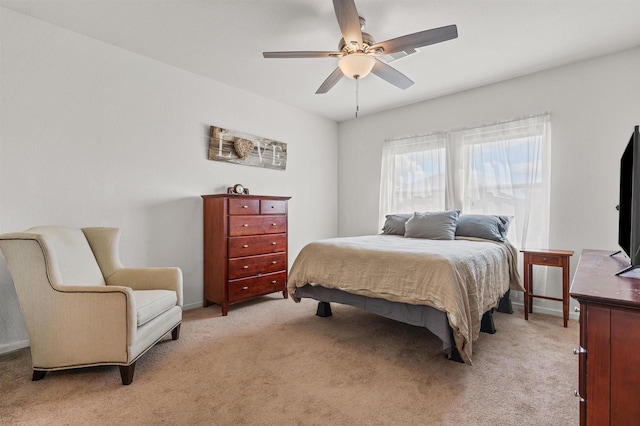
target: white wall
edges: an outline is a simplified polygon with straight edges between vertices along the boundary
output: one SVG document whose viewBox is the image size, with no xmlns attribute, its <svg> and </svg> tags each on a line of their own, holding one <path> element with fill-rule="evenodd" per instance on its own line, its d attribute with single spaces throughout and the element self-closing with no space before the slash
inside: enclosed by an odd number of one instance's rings
<svg viewBox="0 0 640 426">
<path fill-rule="evenodd" d="M 554 69 L 460 93 L 340 123 L 339 128 L 339 234 L 343 236 L 378 233 L 378 206 L 381 152 L 384 139 L 401 136 L 476 125 L 550 111 L 552 125 L 550 247 L 575 251 L 571 266 L 574 271 L 582 248 L 615 250 L 617 246 L 617 213 L 615 209 L 618 199 L 619 159 L 635 125 L 640 123 L 640 48 Z M 549 268 L 549 279 L 544 294 L 561 297 L 559 268 Z M 536 299 L 534 303 L 545 309 L 560 312 L 561 304 Z"/>
<path fill-rule="evenodd" d="M 18 231 L 34 226 L 49 224 L 72 226 L 114 226 L 122 229 L 121 258 L 126 266 L 178 266 L 183 270 L 186 308 L 202 306 L 202 194 L 225 192 L 227 187 L 242 182 L 253 194 L 290 196 L 289 241 L 291 262 L 306 242 L 337 235 L 337 123 L 248 93 L 2 8 L 0 10 L 0 233 Z M 207 160 L 209 125 L 215 125 L 288 143 L 287 171 L 272 170 Z M 0 256 L 0 353 L 25 345 L 27 338 L 10 276 Z"/>
</svg>

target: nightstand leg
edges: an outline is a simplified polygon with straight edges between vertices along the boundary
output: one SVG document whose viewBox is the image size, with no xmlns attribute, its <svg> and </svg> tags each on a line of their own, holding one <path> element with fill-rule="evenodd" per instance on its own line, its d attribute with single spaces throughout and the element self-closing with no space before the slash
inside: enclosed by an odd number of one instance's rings
<svg viewBox="0 0 640 426">
<path fill-rule="evenodd" d="M 566 328 L 568 324 L 569 308 L 569 278 L 570 280 L 569 273 L 569 262 L 568 258 L 564 258 L 563 261 L 563 297 L 563 313 L 564 327 Z"/>
<path fill-rule="evenodd" d="M 528 320 L 530 291 L 529 286 L 530 286 L 529 279 L 530 281 L 529 273 L 529 269 L 527 264 L 525 260 L 524 275 L 524 304 L 523 302 L 524 308 L 524 314 L 525 320 Z"/>
<path fill-rule="evenodd" d="M 529 304 L 528 309 L 529 313 L 532 313 L 533 297 L 531 296 L 533 293 L 533 273 L 532 275 L 533 265 L 529 263 L 528 268 L 529 284 L 529 288 L 528 290 L 529 296 L 528 300 Z"/>
</svg>

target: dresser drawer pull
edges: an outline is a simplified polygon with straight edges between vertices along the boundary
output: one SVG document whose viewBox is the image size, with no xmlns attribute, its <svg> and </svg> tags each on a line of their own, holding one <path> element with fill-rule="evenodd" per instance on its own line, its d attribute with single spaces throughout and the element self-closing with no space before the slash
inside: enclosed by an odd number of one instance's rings
<svg viewBox="0 0 640 426">
<path fill-rule="evenodd" d="M 247 269 L 250 267 L 248 265 L 244 265 L 243 268 L 243 269 Z"/>
<path fill-rule="evenodd" d="M 588 352 L 587 351 L 587 350 L 580 346 L 581 347 L 575 348 L 573 350 L 573 354 L 576 355 L 577 355 Z"/>
<path fill-rule="evenodd" d="M 274 264 L 277 264 L 277 261 L 273 261 L 270 263 Z"/>
<path fill-rule="evenodd" d="M 250 246 L 246 244 L 241 247 L 245 248 L 248 248 Z"/>
<path fill-rule="evenodd" d="M 250 207 L 247 205 L 243 205 L 242 207 L 243 209 L 247 209 Z"/>
<path fill-rule="evenodd" d="M 245 286 L 243 287 L 242 288 L 243 291 L 248 290 L 249 287 Z"/>
<path fill-rule="evenodd" d="M 277 226 L 277 223 L 272 223 L 272 226 Z"/>
<path fill-rule="evenodd" d="M 243 227 L 247 227 L 250 225 L 246 224 L 243 224 Z"/>
<path fill-rule="evenodd" d="M 271 242 L 271 245 L 277 245 L 277 242 Z"/>
<path fill-rule="evenodd" d="M 278 281 L 274 280 L 270 283 L 275 284 L 277 284 L 277 282 Z"/>
</svg>

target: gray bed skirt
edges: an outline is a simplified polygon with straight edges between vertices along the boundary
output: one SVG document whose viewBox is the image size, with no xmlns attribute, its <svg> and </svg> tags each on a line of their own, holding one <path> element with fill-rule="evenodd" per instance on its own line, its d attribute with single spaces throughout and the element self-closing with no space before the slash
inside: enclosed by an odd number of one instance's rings
<svg viewBox="0 0 640 426">
<path fill-rule="evenodd" d="M 311 298 L 321 302 L 334 302 L 348 305 L 388 318 L 412 325 L 426 328 L 440 339 L 443 343 L 443 350 L 447 357 L 451 358 L 454 342 L 446 313 L 425 305 L 413 305 L 404 303 L 388 301 L 383 299 L 367 297 L 353 294 L 340 290 L 307 284 L 296 289 L 295 297 L 302 298 Z"/>
</svg>

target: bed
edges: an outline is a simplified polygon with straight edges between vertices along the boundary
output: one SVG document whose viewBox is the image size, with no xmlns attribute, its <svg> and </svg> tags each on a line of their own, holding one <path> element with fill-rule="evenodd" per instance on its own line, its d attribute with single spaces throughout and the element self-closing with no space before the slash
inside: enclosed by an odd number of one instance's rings
<svg viewBox="0 0 640 426">
<path fill-rule="evenodd" d="M 318 312 L 319 316 L 329 316 L 322 310 L 330 309 L 328 303 L 335 302 L 354 306 L 367 311 L 403 322 L 427 328 L 443 341 L 443 351 L 449 357 L 472 365 L 472 343 L 478 338 L 484 314 L 493 310 L 504 295 L 511 289 L 524 291 L 517 269 L 517 250 L 508 240 L 498 241 L 469 237 L 456 237 L 450 240 L 408 238 L 402 235 L 378 235 L 327 239 L 310 243 L 303 248 L 291 267 L 287 288 L 293 300 L 298 302 L 303 298 L 311 298 L 320 302 Z"/>
</svg>

